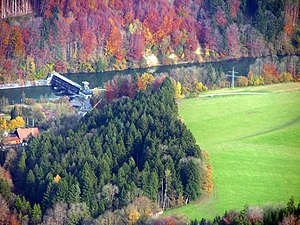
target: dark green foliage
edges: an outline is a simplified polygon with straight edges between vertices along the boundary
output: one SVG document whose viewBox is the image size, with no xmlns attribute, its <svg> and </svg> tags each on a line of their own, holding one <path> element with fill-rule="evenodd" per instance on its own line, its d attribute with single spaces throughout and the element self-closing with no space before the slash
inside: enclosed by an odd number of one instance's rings
<svg viewBox="0 0 300 225">
<path fill-rule="evenodd" d="M 31 220 L 32 224 L 39 224 L 41 222 L 42 216 L 42 212 L 39 204 L 34 204 L 33 208 L 31 212 Z"/>
<path fill-rule="evenodd" d="M 29 202 L 26 200 L 24 196 L 20 197 L 19 194 L 16 198 L 15 203 L 15 209 L 20 213 L 23 215 L 30 215 L 31 211 L 31 207 Z"/>
<path fill-rule="evenodd" d="M 12 197 L 12 191 L 11 193 L 10 187 L 7 181 L 6 181 L 0 177 L 0 193 L 7 202 L 10 202 Z"/>
<path fill-rule="evenodd" d="M 89 209 L 91 215 L 95 217 L 109 209 L 113 210 L 128 205 L 132 200 L 127 196 L 132 196 L 138 187 L 143 193 L 151 199 L 160 203 L 164 208 L 176 206 L 178 196 L 182 195 L 192 200 L 200 196 L 200 168 L 193 164 L 193 160 L 200 160 L 200 149 L 191 133 L 182 122 L 178 121 L 178 111 L 174 96 L 174 90 L 170 79 L 166 78 L 160 87 L 155 91 L 150 89 L 138 92 L 133 99 L 126 97 L 114 101 L 110 104 L 105 105 L 101 111 L 94 110 L 84 117 L 80 123 L 78 129 L 57 135 L 50 132 L 44 133 L 37 138 L 31 140 L 27 148 L 20 157 L 13 171 L 14 178 L 19 179 L 16 185 L 16 189 L 21 191 L 25 182 L 26 190 L 25 195 L 32 204 L 39 203 L 44 211 L 56 202 L 76 203 L 85 202 Z M 175 166 L 181 164 L 182 168 Z M 187 160 L 186 164 L 180 163 Z"/>
<path fill-rule="evenodd" d="M 192 160 L 188 160 L 188 161 L 183 163 L 182 167 L 182 171 L 181 173 L 182 179 L 184 186 L 184 190 L 185 194 L 190 200 L 194 200 L 198 198 L 200 194 L 200 188 L 199 190 L 200 184 L 200 173 L 199 168 L 198 168 L 196 163 Z"/>
<path fill-rule="evenodd" d="M 16 106 L 15 106 L 11 109 L 10 113 L 11 119 L 16 119 L 17 116 L 20 116 L 20 109 Z"/>
</svg>

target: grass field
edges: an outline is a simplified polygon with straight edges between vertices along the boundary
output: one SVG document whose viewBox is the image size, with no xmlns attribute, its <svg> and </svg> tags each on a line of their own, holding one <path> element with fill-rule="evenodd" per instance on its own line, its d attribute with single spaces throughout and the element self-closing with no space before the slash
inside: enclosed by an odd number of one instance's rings
<svg viewBox="0 0 300 225">
<path fill-rule="evenodd" d="M 210 197 L 174 210 L 167 211 L 165 215 L 176 214 L 182 214 L 192 219 L 197 218 L 212 218 L 216 215 L 223 215 L 225 210 L 240 209 L 247 205 L 263 205 L 267 203 L 281 203 L 286 204 L 292 194 L 298 204 L 300 200 L 300 83 L 291 83 L 268 86 L 252 87 L 241 89 L 237 88 L 234 92 L 264 92 L 270 94 L 258 95 L 239 95 L 186 99 L 179 102 L 179 112 L 185 122 L 196 138 L 198 144 L 208 152 L 213 166 L 213 173 L 214 189 Z M 210 93 L 221 93 L 232 92 L 229 88 Z"/>
</svg>

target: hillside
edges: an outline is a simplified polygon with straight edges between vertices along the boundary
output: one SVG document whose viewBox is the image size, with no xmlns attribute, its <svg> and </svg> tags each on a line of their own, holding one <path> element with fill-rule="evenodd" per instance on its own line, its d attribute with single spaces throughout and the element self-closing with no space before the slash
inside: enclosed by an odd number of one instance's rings
<svg viewBox="0 0 300 225">
<path fill-rule="evenodd" d="M 31 140 L 29 144 L 11 165 L 11 169 L 15 193 L 24 195 L 29 202 L 24 199 L 22 204 L 10 198 L 6 203 L 23 216 L 32 217 L 30 207 L 38 204 L 44 215 L 44 224 L 51 224 L 63 210 L 66 214 L 56 223 L 61 224 L 63 220 L 72 221 L 68 224 L 80 224 L 84 221 L 105 221 L 107 214 L 114 214 L 115 220 L 122 215 L 126 217 L 114 224 L 133 224 L 145 221 L 151 215 L 161 210 L 182 205 L 186 202 L 192 201 L 207 192 L 207 186 L 210 182 L 207 175 L 208 160 L 195 141 L 191 133 L 178 118 L 178 111 L 174 96 L 174 91 L 170 78 L 166 78 L 160 86 L 154 85 L 138 92 L 133 98 L 123 97 L 105 105 L 101 111 L 95 109 L 83 118 L 76 129 L 63 133 L 44 132 L 38 137 Z M 9 188 L 0 188 L 0 197 L 10 195 Z M 131 217 L 132 209 L 137 216 Z M 22 221 L 23 217 L 19 215 L 18 219 Z"/>
<path fill-rule="evenodd" d="M 198 203 L 191 204 L 168 212 L 167 215 L 180 214 L 185 215 L 192 219 L 213 218 L 217 215 L 222 215 L 226 210 L 241 209 L 246 206 L 285 203 L 293 195 L 296 202 L 300 202 L 300 194 L 299 190 L 300 182 L 300 153 L 300 122 L 299 118 L 300 112 L 300 83 L 290 83 L 256 87 L 236 88 L 237 93 L 260 93 L 256 95 L 240 95 L 208 97 L 204 98 L 186 99 L 179 104 L 179 112 L 188 127 L 195 136 L 197 141 L 209 153 L 213 168 L 214 189 L 210 197 Z M 215 91 L 210 93 L 225 94 L 233 91 L 224 89 L 219 91 Z"/>
<path fill-rule="evenodd" d="M 267 55 L 299 53 L 299 31 L 298 22 L 299 2 L 294 0 L 251 1 L 247 0 L 164 0 L 139 1 L 135 0 L 105 0 L 71 0 L 49 1 L 41 0 L 34 16 L 0 19 L 0 82 L 32 80 L 46 77 L 48 72 L 54 69 L 59 72 L 87 72 L 123 69 L 137 67 L 146 67 L 159 64 L 165 65 L 188 62 L 216 61 L 226 59 L 245 57 L 257 57 Z"/>
</svg>

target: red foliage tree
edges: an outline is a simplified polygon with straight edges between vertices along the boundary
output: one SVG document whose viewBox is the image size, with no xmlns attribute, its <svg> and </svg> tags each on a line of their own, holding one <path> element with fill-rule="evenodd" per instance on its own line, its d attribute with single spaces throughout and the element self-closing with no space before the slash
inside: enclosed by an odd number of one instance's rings
<svg viewBox="0 0 300 225">
<path fill-rule="evenodd" d="M 232 18 L 236 18 L 237 17 L 237 13 L 239 9 L 240 5 L 240 1 L 238 0 L 229 0 L 230 10 L 230 14 Z"/>
<path fill-rule="evenodd" d="M 112 24 L 112 26 L 108 40 L 106 42 L 106 47 L 108 54 L 110 54 L 116 56 L 122 52 L 123 41 L 123 37 L 121 32 L 118 27 L 113 23 L 115 22 L 111 22 Z"/>
<path fill-rule="evenodd" d="M 285 4 L 285 24 L 284 28 L 285 38 L 290 37 L 294 29 L 297 24 L 297 21 L 299 13 L 299 1 L 287 0 Z"/>
<path fill-rule="evenodd" d="M 240 36 L 238 27 L 236 23 L 234 23 L 229 26 L 228 26 L 226 30 L 226 34 L 228 46 L 229 56 L 234 57 L 238 57 L 240 53 L 240 40 L 239 36 Z"/>
<path fill-rule="evenodd" d="M 108 81 L 105 85 L 106 92 L 105 93 L 105 97 L 106 101 L 110 102 L 111 101 L 117 97 L 114 95 L 113 85 L 112 87 L 111 81 Z"/>
<path fill-rule="evenodd" d="M 268 63 L 263 65 L 262 74 L 262 75 L 264 79 L 264 83 L 266 84 L 277 83 L 281 81 L 281 78 L 279 73 L 276 68 L 276 66 L 272 63 Z"/>
<path fill-rule="evenodd" d="M 225 26 L 227 23 L 226 15 L 223 9 L 219 7 L 218 8 L 215 15 L 215 19 L 218 25 L 223 26 Z"/>
<path fill-rule="evenodd" d="M 91 54 L 93 50 L 93 48 L 94 50 L 96 45 L 97 47 L 97 40 L 96 36 L 92 30 L 90 29 L 86 30 L 82 35 L 82 41 L 83 47 L 87 53 L 87 54 Z"/>
<path fill-rule="evenodd" d="M 55 70 L 55 71 L 60 72 L 66 72 L 67 66 L 65 65 L 66 64 L 61 61 L 61 60 L 57 60 L 59 61 L 56 61 L 54 66 Z"/>
<path fill-rule="evenodd" d="M 152 85 L 152 89 L 155 91 L 158 90 L 158 89 L 161 85 L 167 76 L 168 75 L 163 75 L 158 77 L 153 81 Z"/>
<path fill-rule="evenodd" d="M 135 89 L 134 85 L 135 85 L 132 80 L 131 76 L 125 76 L 127 77 L 122 77 L 119 82 L 120 82 L 119 88 L 120 87 L 119 93 L 119 97 L 126 96 L 130 97 L 132 98 L 135 94 Z"/>
<path fill-rule="evenodd" d="M 176 46 L 180 44 L 182 40 L 183 36 L 183 34 L 181 30 L 177 29 L 175 29 L 172 34 L 172 36 L 171 34 L 172 38 L 171 40 L 173 45 Z"/>
<path fill-rule="evenodd" d="M 211 22 L 211 20 L 207 19 L 208 20 L 204 20 L 203 29 L 202 35 L 203 33 L 202 39 L 204 46 L 204 47 L 212 50 L 216 50 L 216 44 L 212 34 L 213 32 L 213 28 Z"/>
<path fill-rule="evenodd" d="M 134 34 L 130 36 L 129 44 L 129 48 L 127 53 L 127 57 L 128 59 L 139 60 L 137 61 L 142 60 L 145 49 L 145 40 L 143 36 L 144 35 L 138 34 Z"/>
<path fill-rule="evenodd" d="M 53 10 L 56 5 L 56 1 L 54 0 L 50 0 L 46 1 L 42 1 L 42 5 L 43 3 L 42 7 L 44 10 L 43 16 L 48 19 L 50 19 L 53 15 Z"/>
<path fill-rule="evenodd" d="M 161 24 L 160 15 L 157 10 L 152 8 L 153 9 L 150 9 L 145 18 L 143 22 L 144 26 L 148 28 L 152 32 L 150 33 L 155 33 L 158 28 L 160 25 Z"/>
</svg>

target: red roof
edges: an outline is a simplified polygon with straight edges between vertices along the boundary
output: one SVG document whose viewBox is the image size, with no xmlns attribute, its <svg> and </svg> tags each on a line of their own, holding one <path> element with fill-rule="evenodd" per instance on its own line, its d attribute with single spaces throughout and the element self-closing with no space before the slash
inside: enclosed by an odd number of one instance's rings
<svg viewBox="0 0 300 225">
<path fill-rule="evenodd" d="M 30 135 L 32 135 L 32 136 L 36 137 L 39 135 L 39 131 L 38 128 L 18 128 L 17 131 L 18 137 L 21 139 L 25 139 L 29 138 Z"/>
<path fill-rule="evenodd" d="M 11 136 L 3 138 L 3 143 L 6 145 L 21 143 L 21 141 L 18 136 Z"/>
</svg>

